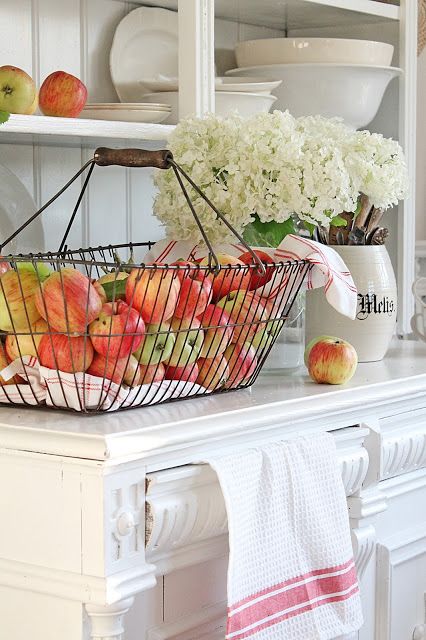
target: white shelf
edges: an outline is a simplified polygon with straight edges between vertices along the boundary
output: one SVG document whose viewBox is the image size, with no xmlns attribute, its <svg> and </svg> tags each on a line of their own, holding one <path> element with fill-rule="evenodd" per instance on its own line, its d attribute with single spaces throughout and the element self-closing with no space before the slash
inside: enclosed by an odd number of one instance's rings
<svg viewBox="0 0 426 640">
<path fill-rule="evenodd" d="M 215 11 L 216 17 L 239 22 L 285 30 L 345 25 L 399 20 L 401 7 L 373 0 L 227 0 L 215 0 Z M 161 7 L 176 10 L 178 5 L 178 0 L 135 0 L 139 4 Z"/>
<path fill-rule="evenodd" d="M 78 118 L 60 118 L 41 116 L 16 115 L 12 114 L 8 122 L 0 126 L 0 142 L 38 142 L 44 144 L 78 145 L 95 143 L 100 140 L 112 140 L 123 141 L 127 140 L 165 142 L 175 127 L 169 125 L 155 124 L 145 124 L 82 119 Z"/>
</svg>

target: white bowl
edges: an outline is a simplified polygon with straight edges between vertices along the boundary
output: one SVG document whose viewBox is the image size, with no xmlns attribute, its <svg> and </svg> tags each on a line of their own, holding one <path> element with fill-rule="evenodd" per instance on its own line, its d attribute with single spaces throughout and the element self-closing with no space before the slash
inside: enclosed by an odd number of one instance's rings
<svg viewBox="0 0 426 640">
<path fill-rule="evenodd" d="M 331 38 L 280 38 L 262 39 L 239 42 L 235 47 L 235 51 L 238 67 L 294 63 L 330 63 L 353 64 L 387 66 L 391 64 L 394 50 L 393 45 L 387 43 L 364 40 Z"/>
<path fill-rule="evenodd" d="M 275 108 L 283 110 L 288 109 L 293 116 L 297 117 L 305 115 L 321 115 L 325 117 L 340 116 L 348 125 L 358 129 L 366 126 L 373 120 L 379 108 L 385 91 L 390 81 L 402 73 L 401 69 L 390 67 L 378 67 L 359 65 L 319 64 L 289 64 L 287 65 L 269 65 L 234 69 L 226 73 L 230 76 L 250 76 L 255 74 L 283 80 L 283 84 L 273 91 L 278 98 Z"/>
<path fill-rule="evenodd" d="M 277 98 L 272 95 L 267 95 L 260 93 L 226 92 L 221 92 L 215 91 L 216 114 L 225 117 L 230 115 L 237 110 L 241 116 L 246 117 L 262 112 L 268 112 Z M 153 93 L 144 95 L 144 101 L 149 102 L 156 102 L 160 101 L 168 103 L 171 107 L 171 113 L 167 120 L 164 120 L 164 124 L 177 124 L 179 119 L 178 112 L 178 91 L 168 92 Z"/>
</svg>

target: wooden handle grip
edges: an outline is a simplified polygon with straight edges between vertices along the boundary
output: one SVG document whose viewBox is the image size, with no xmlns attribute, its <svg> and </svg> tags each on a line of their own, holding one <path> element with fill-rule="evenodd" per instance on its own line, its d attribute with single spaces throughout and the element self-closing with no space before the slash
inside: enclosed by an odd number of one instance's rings
<svg viewBox="0 0 426 640">
<path fill-rule="evenodd" d="M 134 148 L 124 149 L 114 149 L 102 147 L 95 150 L 94 159 L 95 163 L 100 166 L 107 166 L 116 165 L 128 167 L 150 167 L 162 169 L 167 169 L 171 166 L 170 162 L 173 158 L 172 153 L 168 150 L 162 150 L 154 151 Z"/>
</svg>

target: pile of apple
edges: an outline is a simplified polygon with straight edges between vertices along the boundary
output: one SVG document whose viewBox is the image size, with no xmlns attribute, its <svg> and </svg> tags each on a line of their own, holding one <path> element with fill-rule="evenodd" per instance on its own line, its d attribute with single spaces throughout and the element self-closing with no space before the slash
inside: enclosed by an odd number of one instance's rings
<svg viewBox="0 0 426 640">
<path fill-rule="evenodd" d="M 0 350 L 0 371 L 9 363 L 23 356 L 34 356 L 46 367 L 68 373 L 83 372 L 133 387 L 165 379 L 194 382 L 211 391 L 222 387 L 234 388 L 250 380 L 258 364 L 257 354 L 269 346 L 278 329 L 277 321 L 270 320 L 271 310 L 256 291 L 273 277 L 274 266 L 267 267 L 263 275 L 254 268 L 252 255 L 248 252 L 237 258 L 227 255 L 218 255 L 222 267 L 217 273 L 208 268 L 207 258 L 199 264 L 183 261 L 174 262 L 174 268 L 133 268 L 129 273 L 124 271 L 109 273 L 94 281 L 74 268 L 63 268 L 59 271 L 52 271 L 43 263 L 20 262 L 13 270 L 7 261 L 0 262 L 0 330 L 7 334 Z M 256 252 L 264 263 L 271 264 L 271 257 L 261 252 Z M 9 384 L 18 382 L 15 377 Z"/>
</svg>

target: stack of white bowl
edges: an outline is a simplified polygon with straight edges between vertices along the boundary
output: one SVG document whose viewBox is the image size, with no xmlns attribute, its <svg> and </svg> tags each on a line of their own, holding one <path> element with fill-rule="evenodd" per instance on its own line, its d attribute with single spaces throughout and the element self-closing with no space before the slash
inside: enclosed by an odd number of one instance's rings
<svg viewBox="0 0 426 640">
<path fill-rule="evenodd" d="M 246 41 L 238 43 L 235 50 L 238 67 L 227 72 L 226 76 L 264 76 L 282 81 L 282 85 L 273 91 L 278 99 L 274 107 L 283 110 L 287 109 L 296 117 L 304 115 L 322 115 L 326 117 L 340 116 L 349 125 L 357 129 L 364 127 L 372 121 L 378 110 L 389 82 L 394 78 L 401 74 L 401 69 L 389 66 L 392 60 L 394 47 L 388 43 L 350 39 L 323 38 L 275 38 Z"/>
</svg>

